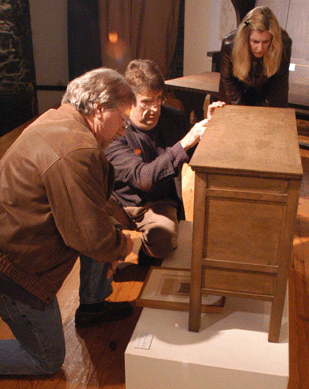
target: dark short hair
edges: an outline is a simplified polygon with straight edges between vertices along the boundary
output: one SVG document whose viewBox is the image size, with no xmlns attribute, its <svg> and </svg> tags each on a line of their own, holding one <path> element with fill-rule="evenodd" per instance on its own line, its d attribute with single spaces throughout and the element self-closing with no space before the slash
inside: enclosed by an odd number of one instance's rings
<svg viewBox="0 0 309 389">
<path fill-rule="evenodd" d="M 140 93 L 147 89 L 155 91 L 164 91 L 165 87 L 164 79 L 159 68 L 153 61 L 149 60 L 135 59 L 129 63 L 125 72 L 125 77 L 126 79 L 133 89 L 135 93 Z"/>
</svg>

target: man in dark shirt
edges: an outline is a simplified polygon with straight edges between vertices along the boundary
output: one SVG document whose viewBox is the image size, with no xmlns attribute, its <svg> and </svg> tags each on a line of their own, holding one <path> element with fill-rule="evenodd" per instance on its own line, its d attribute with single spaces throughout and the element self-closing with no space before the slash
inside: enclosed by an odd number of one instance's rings
<svg viewBox="0 0 309 389">
<path fill-rule="evenodd" d="M 124 76 L 136 94 L 137 103 L 132 106 L 125 134 L 113 142 L 106 151 L 107 158 L 113 165 L 115 169 L 115 185 L 113 195 L 108 203 L 114 217 L 119 221 L 123 228 L 142 232 L 142 244 L 139 254 L 139 263 L 147 265 L 158 265 L 171 251 L 177 247 L 178 220 L 184 218 L 184 211 L 181 190 L 181 172 L 183 164 L 189 161 L 195 146 L 199 141 L 205 130 L 209 119 L 205 119 L 194 125 L 190 131 L 182 112 L 174 108 L 164 106 L 164 80 L 156 64 L 149 60 L 132 60 L 128 66 Z M 210 116 L 214 109 L 224 104 L 219 102 L 210 106 L 209 112 Z"/>
<path fill-rule="evenodd" d="M 213 103 L 208 110 L 208 118 L 196 124 L 190 129 L 182 112 L 174 108 L 164 105 L 164 80 L 156 64 L 148 60 L 132 60 L 127 68 L 125 78 L 135 93 L 136 101 L 129 112 L 125 112 L 124 117 L 128 117 L 125 127 L 125 134 L 113 141 L 105 152 L 107 158 L 115 168 L 115 181 L 114 190 L 107 204 L 108 211 L 119 223 L 123 229 L 142 231 L 142 244 L 139 253 L 139 263 L 148 266 L 161 264 L 163 259 L 177 246 L 178 228 L 178 221 L 184 218 L 184 210 L 181 189 L 181 172 L 183 164 L 189 161 L 195 146 L 205 132 L 208 122 L 215 108 L 222 106 L 226 103 L 219 102 Z M 96 283 L 101 286 L 102 291 L 111 291 L 111 277 L 107 280 L 106 273 L 106 265 L 97 263 L 91 258 L 81 254 L 81 264 L 85 264 L 92 269 L 92 274 L 96 276 Z M 77 327 L 83 326 L 85 320 L 88 326 L 95 320 L 90 313 L 89 318 L 77 311 L 75 321 Z M 114 260 L 109 271 L 115 271 L 119 262 Z M 84 290 L 82 282 L 80 290 Z"/>
</svg>

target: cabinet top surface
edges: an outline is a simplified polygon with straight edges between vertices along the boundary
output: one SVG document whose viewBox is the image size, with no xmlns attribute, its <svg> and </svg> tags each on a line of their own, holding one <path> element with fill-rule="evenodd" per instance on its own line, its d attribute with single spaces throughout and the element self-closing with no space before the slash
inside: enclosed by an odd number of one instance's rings
<svg viewBox="0 0 309 389">
<path fill-rule="evenodd" d="M 215 111 L 206 131 L 192 157 L 190 164 L 193 170 L 211 173 L 240 174 L 274 176 L 292 177 L 298 179 L 302 178 L 302 168 L 298 140 L 295 113 L 294 109 L 286 108 L 252 107 L 228 105 Z"/>
</svg>

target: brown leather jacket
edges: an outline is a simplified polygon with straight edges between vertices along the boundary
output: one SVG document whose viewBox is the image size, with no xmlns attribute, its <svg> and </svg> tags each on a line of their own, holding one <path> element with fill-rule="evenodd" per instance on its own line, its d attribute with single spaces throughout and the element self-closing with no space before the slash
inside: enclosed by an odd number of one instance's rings
<svg viewBox="0 0 309 389">
<path fill-rule="evenodd" d="M 263 66 L 261 61 L 258 61 L 255 68 L 251 68 L 247 82 L 241 81 L 233 75 L 233 66 L 231 58 L 232 50 L 236 31 L 231 32 L 223 40 L 221 49 L 220 72 L 221 73 L 219 91 L 219 99 L 229 104 L 257 106 L 284 107 L 288 107 L 288 92 L 289 86 L 288 82 L 289 76 L 289 68 L 291 53 L 291 48 L 292 42 L 285 30 L 282 31 L 283 49 L 281 64 L 279 70 L 272 76 L 268 79 L 263 73 Z"/>
<path fill-rule="evenodd" d="M 48 303 L 55 295 L 72 268 L 80 252 L 101 262 L 124 259 L 126 251 L 126 237 L 114 227 L 115 221 L 106 213 L 106 202 L 113 188 L 114 176 L 113 169 L 107 160 L 102 149 L 91 132 L 83 116 L 70 105 L 63 105 L 58 110 L 52 109 L 41 116 L 26 129 L 6 153 L 0 162 L 0 271 L 5 275 L 42 300 Z"/>
</svg>

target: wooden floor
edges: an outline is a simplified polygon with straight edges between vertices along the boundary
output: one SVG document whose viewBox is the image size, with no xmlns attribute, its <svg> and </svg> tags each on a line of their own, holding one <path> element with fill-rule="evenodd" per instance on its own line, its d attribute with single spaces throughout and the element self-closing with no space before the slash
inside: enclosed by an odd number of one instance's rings
<svg viewBox="0 0 309 389">
<path fill-rule="evenodd" d="M 78 261 L 58 294 L 66 341 L 66 355 L 65 362 L 61 370 L 52 376 L 42 377 L 0 377 L 0 389 L 81 389 L 86 388 L 125 389 L 125 376 L 124 353 L 142 309 L 135 306 L 133 316 L 122 321 L 103 325 L 81 330 L 76 330 L 74 324 L 75 311 L 78 305 L 79 269 Z M 309 358 L 309 260 L 308 252 L 309 246 L 309 151 L 301 151 L 304 171 L 304 176 L 299 204 L 297 224 L 295 234 L 294 247 L 289 282 L 290 340 L 290 374 L 289 389 L 309 389 L 309 376 L 308 372 Z M 111 297 L 111 301 L 131 301 L 133 305 L 145 278 L 145 272 L 136 263 L 140 241 L 138 233 L 131 233 L 135 243 L 134 252 L 126 259 L 128 266 L 120 271 L 114 283 L 114 291 Z M 194 177 L 190 168 L 185 164 L 183 174 L 184 200 L 187 220 L 192 220 L 193 210 L 192 206 Z M 0 158 L 5 150 L 22 129 L 18 129 L 15 133 L 0 138 Z M 13 337 L 10 331 L 0 318 L 0 339 L 7 339 Z M 116 350 L 110 347 L 111 342 L 117 345 Z"/>
</svg>

